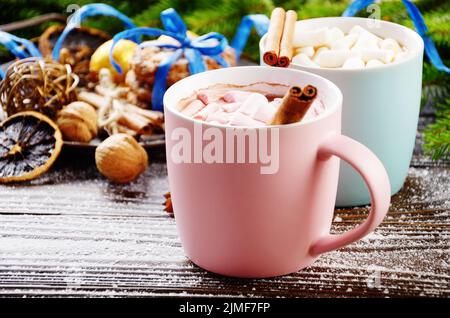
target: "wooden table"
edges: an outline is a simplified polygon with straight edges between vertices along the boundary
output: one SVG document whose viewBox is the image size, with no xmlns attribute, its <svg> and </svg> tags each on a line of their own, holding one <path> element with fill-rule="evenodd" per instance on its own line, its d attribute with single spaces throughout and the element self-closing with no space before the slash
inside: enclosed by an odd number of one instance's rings
<svg viewBox="0 0 450 318">
<path fill-rule="evenodd" d="M 96 171 L 92 152 L 73 151 L 66 149 L 51 172 L 27 184 L 0 186 L 0 295 L 5 296 L 194 296 L 232 296 L 345 297 L 450 296 L 450 162 L 433 163 L 429 158 L 423 156 L 417 148 L 406 183 L 401 192 L 393 197 L 393 203 L 387 218 L 375 232 L 361 241 L 340 250 L 325 254 L 311 267 L 291 275 L 271 279 L 249 280 L 224 278 L 207 272 L 193 265 L 184 255 L 175 227 L 175 220 L 162 210 L 163 194 L 169 190 L 163 149 L 154 149 L 150 154 L 152 163 L 144 176 L 134 183 L 123 186 L 110 184 Z M 338 233 L 348 229 L 363 219 L 368 208 L 337 209 L 332 231 Z M 421 121 L 428 121 L 426 115 Z"/>
</svg>

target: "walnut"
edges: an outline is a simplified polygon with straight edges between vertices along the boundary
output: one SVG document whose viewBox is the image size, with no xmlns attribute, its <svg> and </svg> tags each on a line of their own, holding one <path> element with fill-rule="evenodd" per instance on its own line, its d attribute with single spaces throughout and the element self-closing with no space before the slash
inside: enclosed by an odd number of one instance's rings
<svg viewBox="0 0 450 318">
<path fill-rule="evenodd" d="M 136 179 L 140 174 L 144 172 L 148 164 L 148 157 L 144 148 L 130 135 L 123 133 L 119 133 L 111 136 L 106 139 L 96 148 L 95 159 L 97 167 L 100 173 L 112 181 L 118 183 L 127 183 Z"/>
<path fill-rule="evenodd" d="M 71 103 L 58 112 L 56 122 L 62 133 L 64 140 L 71 141 L 89 142 L 91 140 L 97 135 L 97 114 L 94 108 L 90 105 L 84 102 L 77 101 Z"/>
</svg>

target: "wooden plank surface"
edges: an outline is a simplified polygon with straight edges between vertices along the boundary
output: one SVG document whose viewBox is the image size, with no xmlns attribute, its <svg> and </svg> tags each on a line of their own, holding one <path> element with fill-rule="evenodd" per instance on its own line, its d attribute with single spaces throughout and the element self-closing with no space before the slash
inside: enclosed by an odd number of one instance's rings
<svg viewBox="0 0 450 318">
<path fill-rule="evenodd" d="M 66 149 L 51 172 L 27 184 L 0 186 L 0 296 L 163 296 L 235 296 L 344 297 L 355 296 L 372 297 L 425 296 L 450 297 L 450 166 L 448 162 L 434 163 L 416 151 L 406 184 L 402 191 L 394 197 L 388 216 L 380 227 L 366 238 L 341 250 L 325 254 L 311 267 L 291 275 L 271 279 L 249 280 L 224 278 L 207 272 L 190 263 L 185 257 L 176 232 L 175 222 L 162 209 L 163 195 L 168 189 L 164 151 L 154 149 L 150 154 L 152 162 L 145 175 L 130 185 L 113 185 L 104 180 L 95 169 L 92 152 L 71 151 Z M 363 220 L 368 208 L 337 209 L 332 231 L 339 234 Z"/>
<path fill-rule="evenodd" d="M 299 296 L 401 296 L 405 295 L 424 296 L 450 296 L 449 246 L 450 174 L 448 166 L 436 165 L 421 157 L 415 157 L 405 188 L 398 194 L 383 225 L 365 239 L 346 248 L 324 255 L 311 267 L 298 273 L 280 278 L 259 280 L 244 280 L 223 278 L 206 272 L 191 264 L 185 257 L 176 233 L 175 221 L 162 210 L 163 193 L 168 189 L 165 161 L 156 159 L 143 177 L 135 183 L 125 186 L 111 185 L 99 176 L 90 160 L 79 161 L 72 153 L 66 153 L 55 169 L 40 179 L 23 186 L 2 186 L 0 192 L 0 294 L 13 296 L 32 295 L 102 296 L 111 295 L 143 296 L 168 295 Z M 333 231 L 342 232 L 363 219 L 366 208 L 337 210 Z"/>
</svg>

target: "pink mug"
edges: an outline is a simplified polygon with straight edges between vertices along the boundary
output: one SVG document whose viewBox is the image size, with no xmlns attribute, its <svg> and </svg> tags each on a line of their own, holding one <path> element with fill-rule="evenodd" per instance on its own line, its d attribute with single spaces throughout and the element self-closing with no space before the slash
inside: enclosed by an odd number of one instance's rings
<svg viewBox="0 0 450 318">
<path fill-rule="evenodd" d="M 390 200 L 390 186 L 386 171 L 381 163 L 370 150 L 361 144 L 341 134 L 341 118 L 342 94 L 338 87 L 324 78 L 307 72 L 291 69 L 251 66 L 220 69 L 193 75 L 178 82 L 168 89 L 164 98 L 166 137 L 166 150 L 169 181 L 177 227 L 183 247 L 188 257 L 197 265 L 209 271 L 228 276 L 255 278 L 270 277 L 292 273 L 311 265 L 320 254 L 345 246 L 362 238 L 380 224 L 388 211 Z M 318 90 L 318 97 L 326 106 L 326 110 L 319 116 L 288 125 L 246 128 L 211 124 L 184 116 L 178 110 L 179 101 L 193 94 L 197 90 L 217 84 L 250 85 L 261 81 L 278 84 L 269 86 L 272 93 L 283 94 L 290 85 L 314 85 Z M 337 235 L 330 234 L 338 183 L 339 159 L 345 160 L 361 175 L 370 191 L 372 205 L 370 213 L 365 221 L 350 231 Z"/>
</svg>

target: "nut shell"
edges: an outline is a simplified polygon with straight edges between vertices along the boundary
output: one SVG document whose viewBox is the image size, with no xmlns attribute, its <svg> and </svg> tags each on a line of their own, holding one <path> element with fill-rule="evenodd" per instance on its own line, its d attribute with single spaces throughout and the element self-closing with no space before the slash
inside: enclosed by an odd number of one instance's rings
<svg viewBox="0 0 450 318">
<path fill-rule="evenodd" d="M 96 148 L 95 157 L 97 167 L 101 174 L 116 183 L 127 183 L 134 180 L 143 172 L 144 172 L 148 164 L 148 156 L 144 148 L 132 137 L 126 134 L 121 133 L 110 136 L 106 139 Z"/>
<path fill-rule="evenodd" d="M 65 140 L 70 141 L 90 142 L 97 134 L 97 114 L 94 108 L 90 105 L 84 102 L 79 102 L 74 102 L 68 105 L 60 111 L 58 113 L 56 122 L 62 133 Z"/>
</svg>

